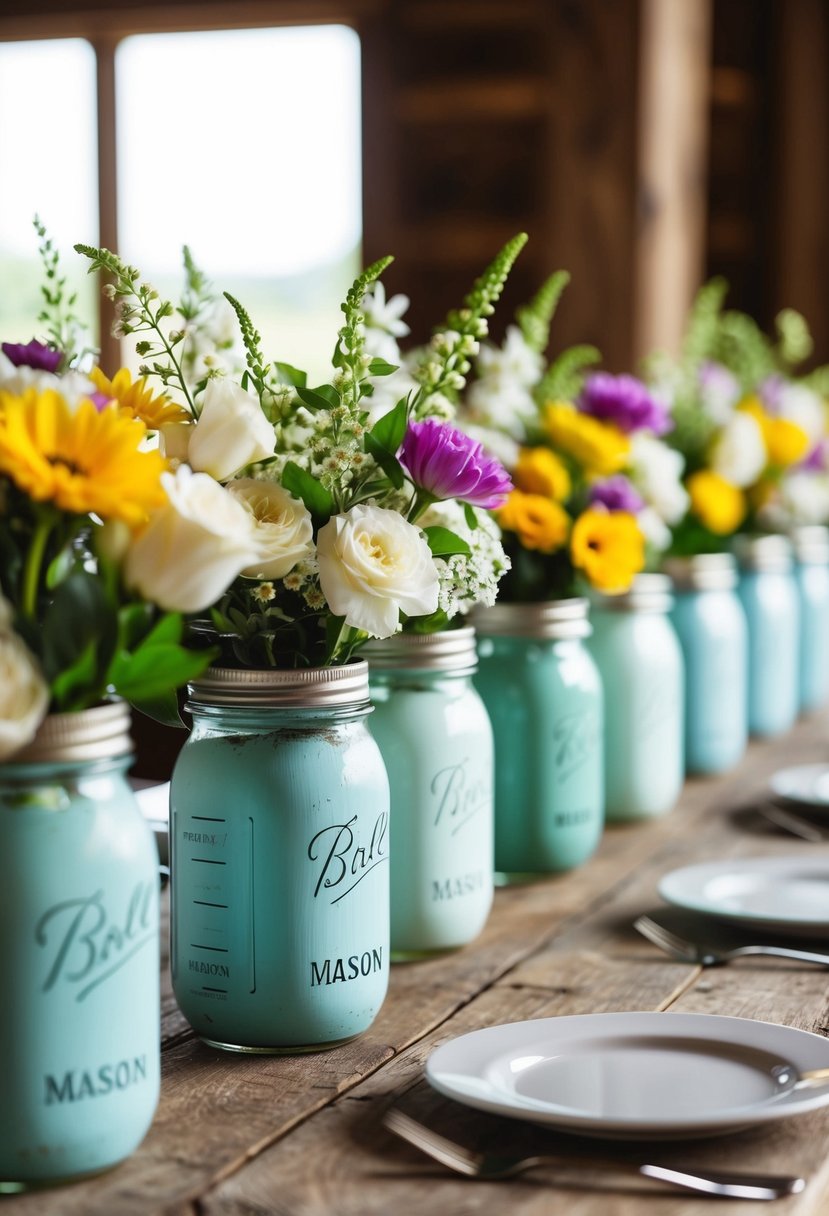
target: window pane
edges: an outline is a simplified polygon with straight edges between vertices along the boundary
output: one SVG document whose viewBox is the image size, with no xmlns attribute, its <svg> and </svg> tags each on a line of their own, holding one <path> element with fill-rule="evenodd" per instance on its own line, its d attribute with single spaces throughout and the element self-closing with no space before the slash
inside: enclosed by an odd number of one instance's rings
<svg viewBox="0 0 829 1216">
<path fill-rule="evenodd" d="M 86 261 L 73 252 L 73 244 L 82 240 L 97 244 L 98 221 L 97 200 L 96 64 L 93 48 L 84 39 L 0 43 L 0 163 L 3 181 L 0 197 L 0 332 L 1 340 L 26 341 L 44 329 L 36 320 L 41 308 L 40 285 L 42 281 L 37 253 L 38 239 L 31 222 L 37 213 L 62 254 L 62 269 L 79 293 L 77 312 L 88 325 L 97 343 L 97 297 L 95 282 L 86 275 Z"/>
<path fill-rule="evenodd" d="M 120 253 L 166 294 L 179 297 L 181 246 L 187 242 L 198 265 L 221 290 L 229 290 L 244 303 L 262 334 L 266 354 L 319 374 L 327 368 L 341 316 L 338 305 L 358 269 L 361 234 L 360 153 L 360 46 L 355 31 L 339 26 L 135 36 L 124 41 L 117 55 Z"/>
</svg>

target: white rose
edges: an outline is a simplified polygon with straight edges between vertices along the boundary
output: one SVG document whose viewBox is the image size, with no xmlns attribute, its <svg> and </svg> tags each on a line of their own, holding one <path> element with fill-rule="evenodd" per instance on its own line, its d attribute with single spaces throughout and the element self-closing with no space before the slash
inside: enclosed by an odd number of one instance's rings
<svg viewBox="0 0 829 1216">
<path fill-rule="evenodd" d="M 202 411 L 189 439 L 187 460 L 195 471 L 208 473 L 218 481 L 224 481 L 249 464 L 272 456 L 274 448 L 274 432 L 256 399 L 231 380 L 219 378 L 210 381 L 205 391 Z"/>
<path fill-rule="evenodd" d="M 0 635 L 0 762 L 30 743 L 47 711 L 50 698 L 48 688 L 33 657 L 17 634 L 5 632 Z"/>
<path fill-rule="evenodd" d="M 395 511 L 368 505 L 358 505 L 343 515 L 334 516 L 318 533 L 317 548 L 321 589 L 332 611 L 345 619 L 346 624 L 378 638 L 389 637 L 398 630 L 400 610 L 409 615 L 429 615 L 437 609 L 439 588 L 437 572 L 428 544 L 420 531 Z"/>
<path fill-rule="evenodd" d="M 753 484 L 759 478 L 767 463 L 767 453 L 761 429 L 755 418 L 746 412 L 736 411 L 715 438 L 710 451 L 710 462 L 712 470 L 734 486 L 744 488 Z"/>
<path fill-rule="evenodd" d="M 255 563 L 241 571 L 242 576 L 267 580 L 282 578 L 289 573 L 298 562 L 314 555 L 313 532 L 311 516 L 303 503 L 278 484 L 254 479 L 238 479 L 228 483 L 225 489 L 251 513 L 254 524 L 254 536 L 259 549 L 259 556 Z"/>
<path fill-rule="evenodd" d="M 636 521 L 647 542 L 660 552 L 665 550 L 669 547 L 672 537 L 671 532 L 659 514 L 654 508 L 647 506 L 637 514 Z"/>
<path fill-rule="evenodd" d="M 131 544 L 124 563 L 125 584 L 162 609 L 187 613 L 199 612 L 216 602 L 235 578 L 259 556 L 254 521 L 250 512 L 209 475 L 194 472 L 182 465 L 175 474 L 163 473 L 161 479 L 169 501 L 151 515 L 147 525 Z"/>
<path fill-rule="evenodd" d="M 668 524 L 675 524 L 686 514 L 689 504 L 689 497 L 681 482 L 685 458 L 657 438 L 641 430 L 631 437 L 631 480 L 660 518 Z"/>
<path fill-rule="evenodd" d="M 782 506 L 786 513 L 788 523 L 803 525 L 826 524 L 829 520 L 829 475 L 804 470 L 794 472 L 784 478 L 781 488 Z"/>
<path fill-rule="evenodd" d="M 179 422 L 162 425 L 159 432 L 159 448 L 166 459 L 176 464 L 188 462 L 188 453 L 190 438 L 196 427 L 191 423 Z"/>
</svg>

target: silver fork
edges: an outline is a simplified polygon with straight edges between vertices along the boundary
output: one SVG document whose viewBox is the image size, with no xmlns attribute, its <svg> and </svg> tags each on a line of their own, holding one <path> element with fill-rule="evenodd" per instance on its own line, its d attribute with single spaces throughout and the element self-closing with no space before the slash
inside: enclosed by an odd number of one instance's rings
<svg viewBox="0 0 829 1216">
<path fill-rule="evenodd" d="M 774 945 L 753 944 L 724 949 L 718 949 L 709 945 L 690 941 L 678 935 L 644 914 L 634 922 L 634 928 L 656 945 L 679 960 L 709 966 L 718 965 L 738 957 L 754 955 L 769 955 L 829 967 L 829 954 Z"/>
<path fill-rule="evenodd" d="M 543 1155 L 509 1156 L 478 1153 L 455 1143 L 396 1108 L 390 1108 L 382 1118 L 386 1127 L 427 1155 L 460 1174 L 479 1180 L 493 1181 L 511 1178 L 535 1167 L 550 1166 L 572 1169 L 574 1161 L 570 1158 Z M 801 1192 L 806 1184 L 803 1177 L 738 1173 L 718 1171 L 695 1172 L 651 1163 L 639 1163 L 613 1160 L 612 1169 L 664 1183 L 684 1191 L 691 1191 L 719 1198 L 770 1200 Z M 586 1169 L 596 1163 L 591 1159 L 585 1159 Z"/>
<path fill-rule="evenodd" d="M 758 807 L 758 813 L 768 821 L 802 839 L 815 843 L 829 840 L 829 831 L 820 825 L 792 811 L 774 804 L 769 804 Z"/>
</svg>

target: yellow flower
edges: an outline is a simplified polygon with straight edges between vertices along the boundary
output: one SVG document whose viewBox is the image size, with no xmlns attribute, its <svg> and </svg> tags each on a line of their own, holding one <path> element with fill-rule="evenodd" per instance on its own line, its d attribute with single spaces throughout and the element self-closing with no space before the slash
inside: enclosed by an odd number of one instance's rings
<svg viewBox="0 0 829 1216">
<path fill-rule="evenodd" d="M 620 470 L 627 460 L 630 449 L 630 441 L 617 427 L 581 413 L 570 403 L 558 402 L 546 405 L 544 412 L 544 423 L 548 434 L 555 445 L 582 465 L 589 474 L 600 476 L 611 474 Z"/>
<path fill-rule="evenodd" d="M 734 532 L 742 522 L 746 513 L 746 500 L 742 491 L 711 470 L 700 470 L 689 478 L 686 487 L 690 496 L 692 511 L 709 530 L 719 535 L 724 535 Z"/>
<path fill-rule="evenodd" d="M 521 448 L 516 466 L 513 472 L 513 480 L 519 489 L 529 494 L 536 494 L 551 498 L 559 502 L 564 502 L 570 494 L 571 482 L 568 471 L 564 463 L 558 455 L 546 447 Z"/>
<path fill-rule="evenodd" d="M 192 417 L 189 411 L 165 395 L 154 396 L 144 377 L 133 382 L 129 370 L 125 368 L 120 369 L 111 381 L 97 366 L 90 373 L 90 378 L 101 393 L 116 401 L 122 410 L 142 421 L 150 431 L 158 431 L 162 425 L 178 422 L 192 422 Z"/>
<path fill-rule="evenodd" d="M 629 588 L 636 573 L 643 569 L 645 562 L 645 541 L 635 517 L 627 512 L 611 512 L 589 508 L 575 521 L 571 539 L 571 554 L 574 565 L 582 570 L 593 587 L 608 594 L 621 593 Z"/>
<path fill-rule="evenodd" d="M 504 530 L 515 532 L 524 548 L 550 553 L 564 545 L 568 536 L 570 518 L 559 504 L 544 496 L 513 489 L 497 516 L 499 524 Z"/>
<path fill-rule="evenodd" d="M 770 463 L 779 467 L 787 467 L 802 460 L 808 452 L 810 445 L 809 435 L 797 423 L 785 418 L 778 418 L 768 414 L 757 397 L 749 396 L 742 401 L 738 408 L 754 417 L 760 427 Z"/>
<path fill-rule="evenodd" d="M 166 498 L 159 479 L 167 464 L 158 452 L 139 450 L 147 431 L 143 423 L 109 406 L 100 411 L 86 398 L 73 411 L 58 392 L 29 389 L 22 397 L 0 391 L 0 470 L 35 501 L 51 501 L 64 511 L 78 514 L 95 513 L 104 520 L 120 519 L 130 526 L 141 524 L 152 508 L 163 503 Z"/>
</svg>

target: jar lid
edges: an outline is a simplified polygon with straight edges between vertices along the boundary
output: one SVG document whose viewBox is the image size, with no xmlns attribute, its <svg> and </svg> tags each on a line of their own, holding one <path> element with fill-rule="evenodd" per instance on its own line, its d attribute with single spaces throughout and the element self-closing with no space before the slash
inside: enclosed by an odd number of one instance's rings
<svg viewBox="0 0 829 1216">
<path fill-rule="evenodd" d="M 588 619 L 589 601 L 585 598 L 566 599 L 526 603 L 499 603 L 491 607 L 474 609 L 473 617 L 474 625 L 479 634 L 489 636 L 515 636 L 543 640 L 559 640 L 588 637 L 592 631 Z"/>
<path fill-rule="evenodd" d="M 458 674 L 470 674 L 477 669 L 477 656 L 475 644 L 475 630 L 471 627 L 466 627 L 428 634 L 406 633 L 397 633 L 386 639 L 372 640 L 364 645 L 362 650 L 372 670 L 383 670 L 394 669 L 443 671 Z"/>
<path fill-rule="evenodd" d="M 734 538 L 734 548 L 739 563 L 742 568 L 750 571 L 787 573 L 792 567 L 792 546 L 787 537 L 779 534 L 758 535 L 760 536 L 739 535 Z"/>
<path fill-rule="evenodd" d="M 596 594 L 592 602 L 594 607 L 603 611 L 630 612 L 665 613 L 669 611 L 673 603 L 671 579 L 665 574 L 644 573 L 635 577 L 629 591 L 618 595 Z"/>
<path fill-rule="evenodd" d="M 790 536 L 796 560 L 802 564 L 829 564 L 829 528 L 821 525 L 805 525 L 791 529 Z"/>
<path fill-rule="evenodd" d="M 79 762 L 108 759 L 131 754 L 133 750 L 133 744 L 129 734 L 131 722 L 129 705 L 123 701 L 114 701 L 99 706 L 76 712 L 50 714 L 43 720 L 32 742 L 9 758 L 8 764 L 56 763 Z"/>
<path fill-rule="evenodd" d="M 738 579 L 736 561 L 733 555 L 729 553 L 697 554 L 689 557 L 668 559 L 663 564 L 664 571 L 671 579 L 675 587 L 682 590 L 731 590 L 736 587 Z"/>
<path fill-rule="evenodd" d="M 195 709 L 204 707 L 313 708 L 369 705 L 368 665 L 364 660 L 339 666 L 319 667 L 286 670 L 209 667 L 203 675 L 188 685 L 188 708 Z"/>
</svg>

